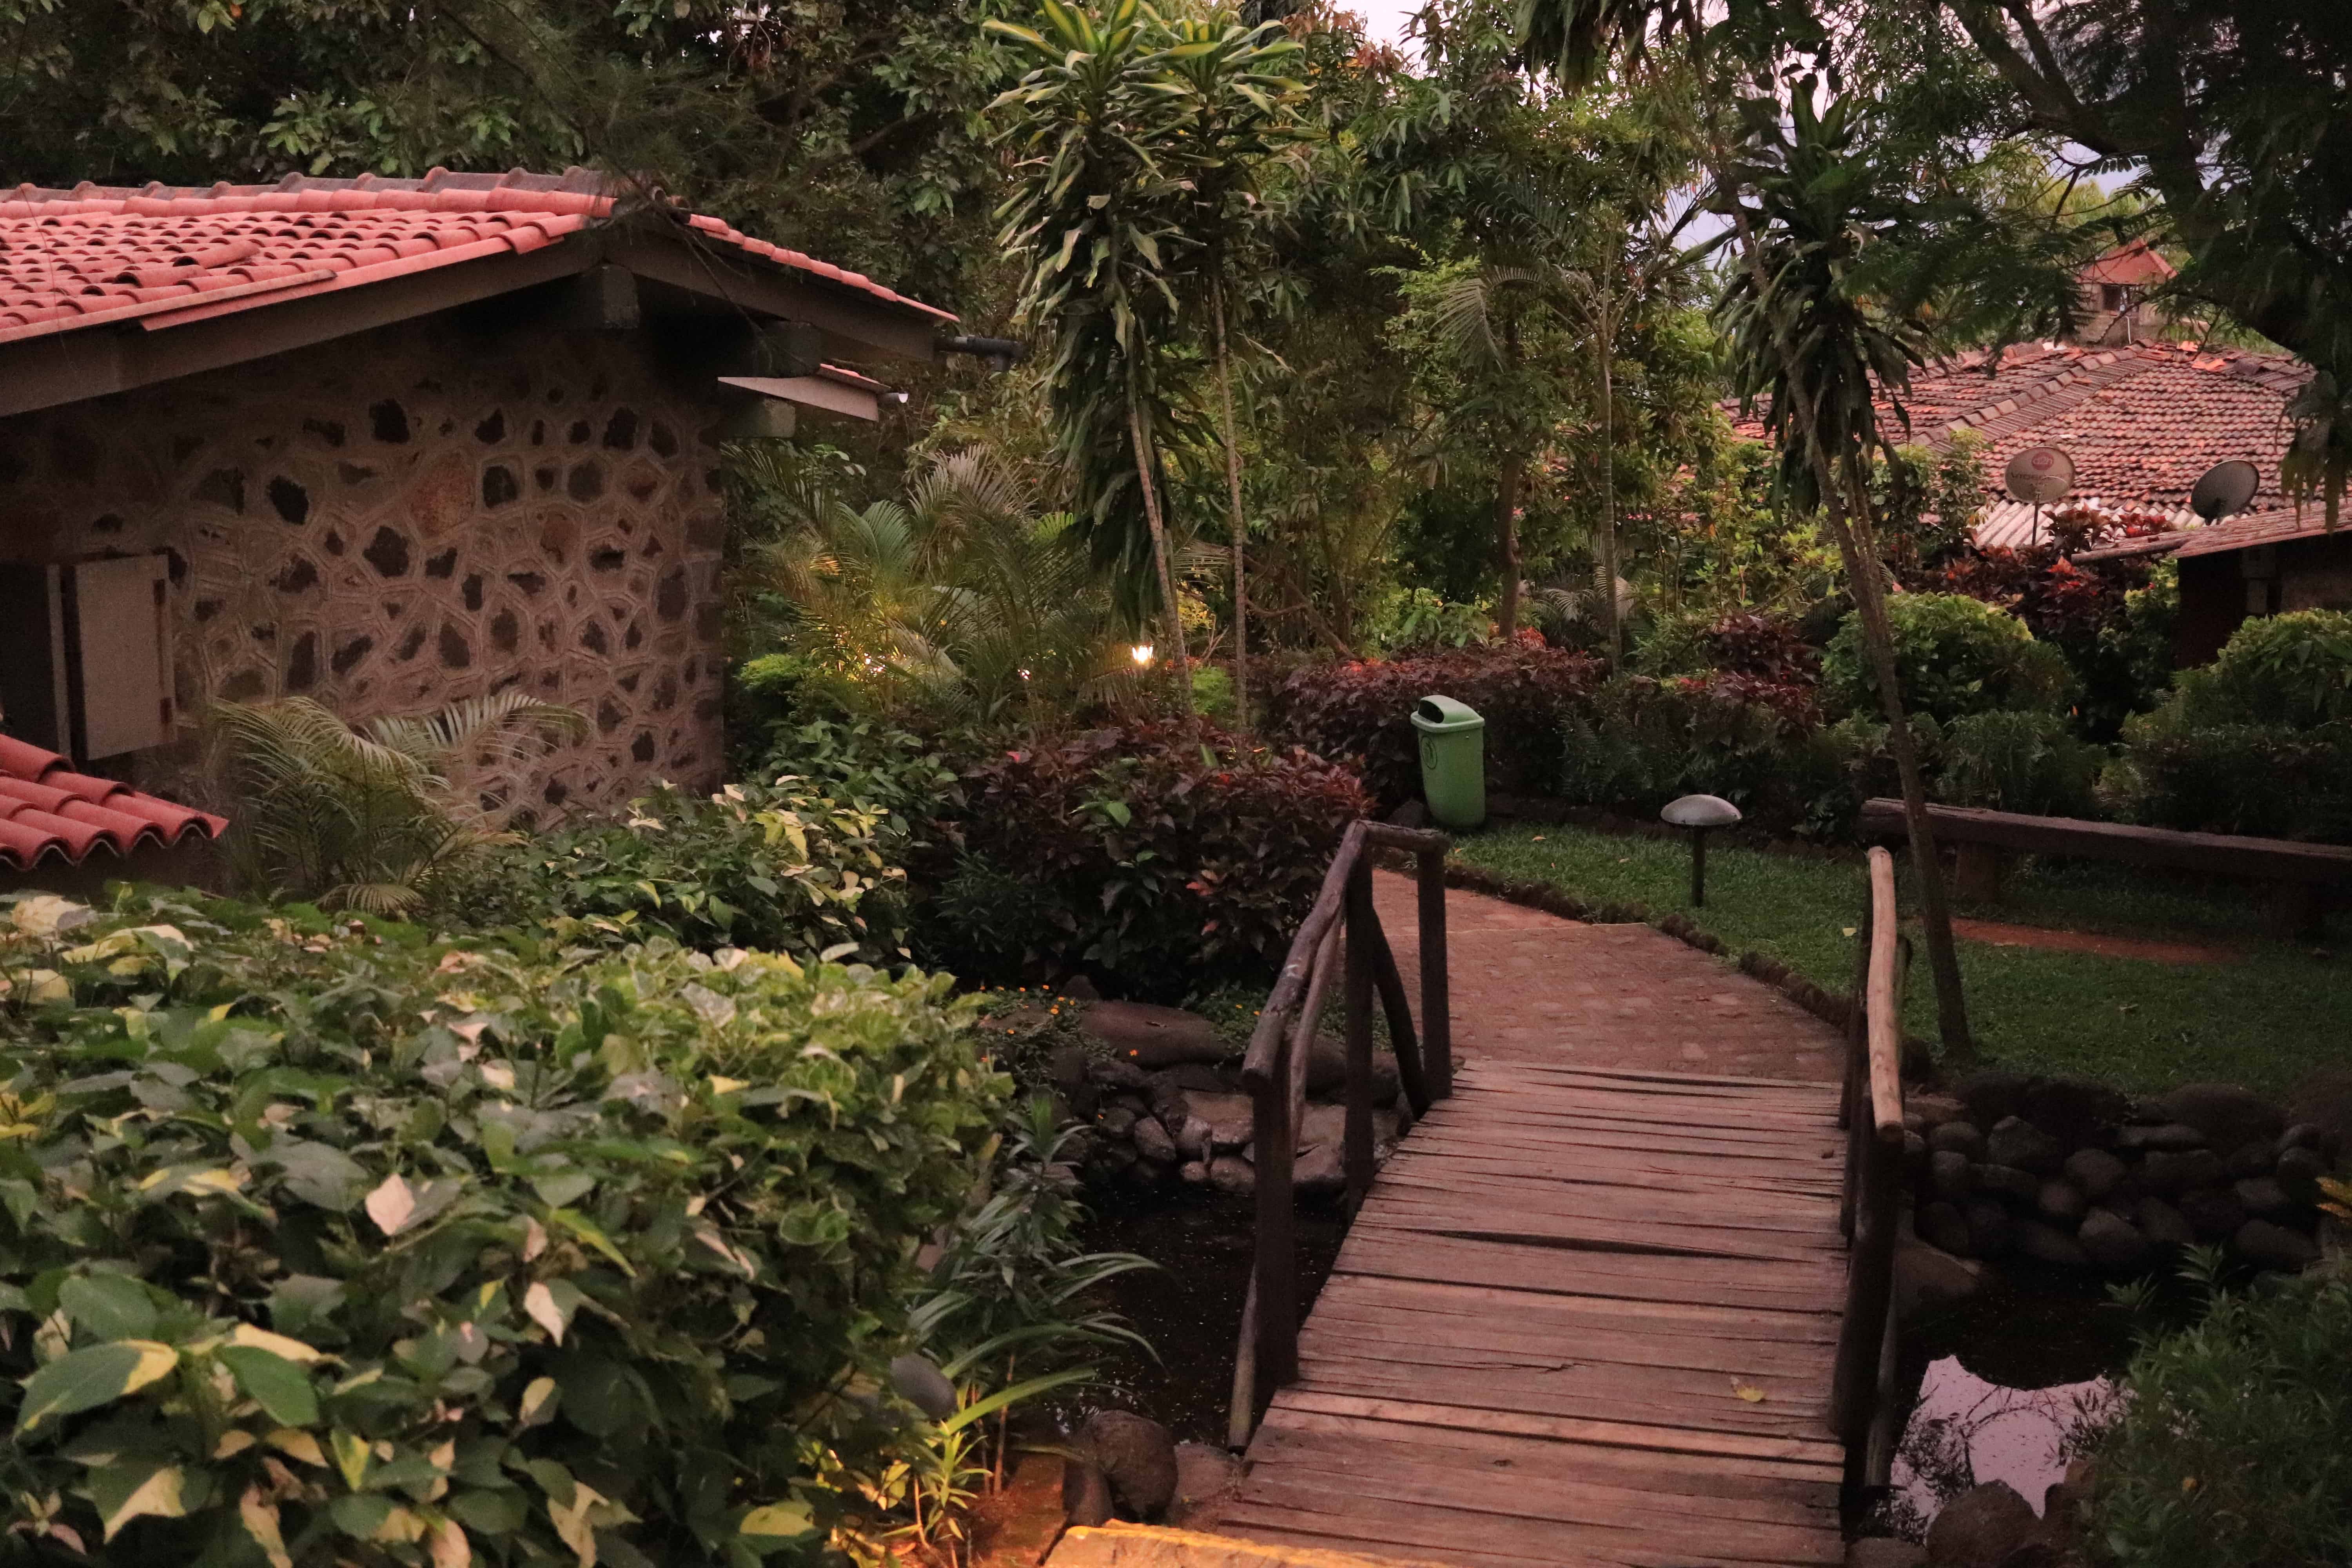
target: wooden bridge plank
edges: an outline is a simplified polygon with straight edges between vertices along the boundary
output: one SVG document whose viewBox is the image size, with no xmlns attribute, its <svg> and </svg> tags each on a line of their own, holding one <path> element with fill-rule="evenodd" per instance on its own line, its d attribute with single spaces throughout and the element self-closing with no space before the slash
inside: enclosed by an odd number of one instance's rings
<svg viewBox="0 0 2352 1568">
<path fill-rule="evenodd" d="M 1681 1568 L 1831 1564 L 1843 1560 L 1836 1504 L 1843 1455 L 1824 1426 L 1847 1259 L 1837 1222 L 1841 1146 L 1833 1085 L 1515 1065 L 1463 1070 L 1454 1098 L 1433 1107 L 1372 1186 L 1300 1338 L 1299 1380 L 1278 1393 L 1252 1447 L 1250 1479 L 1218 1516 L 1218 1528 L 1263 1539 L 1485 1568 Z"/>
</svg>

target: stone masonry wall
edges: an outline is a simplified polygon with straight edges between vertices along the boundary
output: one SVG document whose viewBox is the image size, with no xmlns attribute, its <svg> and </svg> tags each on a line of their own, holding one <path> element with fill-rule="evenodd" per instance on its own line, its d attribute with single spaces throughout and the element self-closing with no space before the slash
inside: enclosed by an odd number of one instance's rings
<svg viewBox="0 0 2352 1568">
<path fill-rule="evenodd" d="M 541 823 L 581 809 L 615 807 L 658 778 L 698 788 L 715 784 L 720 764 L 720 501 L 714 486 L 708 379 L 669 372 L 645 334 L 603 335 L 491 324 L 444 315 L 104 399 L 0 420 L 0 558 L 21 561 L 168 551 L 175 677 L 184 736 L 208 700 L 311 695 L 350 720 L 421 711 L 517 684 L 589 716 L 589 735 L 530 763 L 493 790 Z M 106 770 L 139 784 L 167 784 L 179 757 L 164 752 L 109 760 Z"/>
</svg>

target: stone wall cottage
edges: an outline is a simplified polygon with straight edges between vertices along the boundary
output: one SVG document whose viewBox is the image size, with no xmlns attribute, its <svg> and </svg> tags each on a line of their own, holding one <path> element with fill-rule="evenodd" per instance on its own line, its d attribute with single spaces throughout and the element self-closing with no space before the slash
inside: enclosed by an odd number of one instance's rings
<svg viewBox="0 0 2352 1568">
<path fill-rule="evenodd" d="M 615 806 L 658 779 L 708 786 L 720 766 L 721 506 L 715 472 L 719 441 L 745 426 L 780 434 L 791 403 L 872 418 L 880 384 L 835 361 L 930 358 L 952 317 L 860 277 L 656 202 L 617 202 L 598 175 L 433 174 L 420 181 L 288 179 L 274 186 L 0 191 L 0 731 L 134 784 L 168 781 L 209 700 L 311 695 L 351 720 L 419 710 L 515 685 L 587 713 L 591 731 L 507 782 L 510 803 L 543 821 L 571 809 Z"/>
</svg>

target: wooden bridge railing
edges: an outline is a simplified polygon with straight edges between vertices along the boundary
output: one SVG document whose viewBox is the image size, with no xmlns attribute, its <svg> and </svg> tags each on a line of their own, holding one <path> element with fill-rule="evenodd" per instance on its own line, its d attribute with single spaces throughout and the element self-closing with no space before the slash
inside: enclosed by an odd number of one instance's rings
<svg viewBox="0 0 2352 1568">
<path fill-rule="evenodd" d="M 1238 1346 L 1228 1438 L 1236 1449 L 1249 1441 L 1259 1388 L 1276 1388 L 1296 1377 L 1299 1328 L 1293 1160 L 1304 1110 L 1309 1052 L 1335 977 L 1342 988 L 1346 1047 L 1343 1173 L 1350 1214 L 1371 1184 L 1374 1164 L 1371 1091 L 1373 995 L 1382 1005 L 1404 1094 L 1416 1117 L 1453 1090 L 1443 864 L 1452 844 L 1445 835 L 1360 820 L 1349 827 L 1309 913 L 1297 932 L 1254 1030 L 1242 1074 L 1253 1101 L 1256 1214 L 1255 1254 Z M 1417 857 L 1423 1035 L 1417 1039 L 1406 991 L 1373 906 L 1371 850 L 1401 849 Z"/>
<path fill-rule="evenodd" d="M 1868 851 L 1868 891 L 1857 961 L 1856 1006 L 1851 1012 L 1840 1121 L 1848 1135 L 1842 1221 L 1851 1243 L 1846 1307 L 1835 1360 L 1832 1395 L 1832 1426 L 1846 1446 L 1846 1480 L 1851 1489 L 1886 1485 L 1893 1458 L 1897 1327 L 1893 1303 L 1893 1271 L 1899 1215 L 1905 1128 L 1901 1078 L 1903 947 L 1897 919 L 1894 863 L 1886 848 L 1874 847 Z"/>
</svg>

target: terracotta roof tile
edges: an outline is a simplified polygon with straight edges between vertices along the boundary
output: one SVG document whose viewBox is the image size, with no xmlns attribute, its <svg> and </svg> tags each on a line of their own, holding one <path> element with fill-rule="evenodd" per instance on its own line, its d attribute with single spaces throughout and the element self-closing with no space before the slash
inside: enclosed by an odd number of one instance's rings
<svg viewBox="0 0 2352 1568">
<path fill-rule="evenodd" d="M 115 321 L 168 316 L 174 321 L 271 303 L 325 289 L 351 287 L 498 252 L 534 251 L 611 216 L 615 204 L 596 174 L 576 169 L 562 176 L 456 174 L 437 170 L 422 180 L 329 180 L 293 175 L 273 186 L 102 188 L 85 184 L 68 192 L 25 185 L 0 190 L 0 343 Z M 754 256 L 943 321 L 955 318 L 854 273 L 743 235 L 718 219 L 672 211 L 681 224 Z"/>
<path fill-rule="evenodd" d="M 2231 552 L 2294 539 L 2319 537 L 2328 532 L 2324 508 L 2315 506 L 2306 509 L 2288 508 L 2239 516 L 2195 533 L 2173 552 L 2179 558 Z M 2336 532 L 2352 534 L 2352 523 L 2338 521 Z"/>
<path fill-rule="evenodd" d="M 175 845 L 192 836 L 216 839 L 228 826 L 226 820 L 138 792 L 121 783 L 72 771 L 66 758 L 15 738 L 0 734 L 0 864 L 27 870 L 49 858 L 78 864 L 100 847 L 126 857 L 143 844 Z"/>
<path fill-rule="evenodd" d="M 2003 504 L 2002 469 L 2016 453 L 2042 445 L 2062 447 L 2075 462 L 2075 495 L 2096 498 L 2108 508 L 2183 510 L 2198 477 L 2227 458 L 2252 460 L 2263 474 L 2255 507 L 2279 505 L 2278 465 L 2290 436 L 2284 404 L 2309 377 L 2308 368 L 2285 356 L 2153 344 L 2103 350 L 2041 343 L 2011 349 L 1995 367 L 1981 352 L 1917 368 L 1900 403 L 1912 438 L 1942 448 L 1964 429 L 1986 439 L 1987 508 Z M 1880 415 L 1893 432 L 1906 427 L 1894 400 L 1881 396 Z M 1760 423 L 1741 421 L 1740 433 L 1760 438 Z"/>
</svg>

